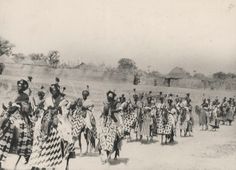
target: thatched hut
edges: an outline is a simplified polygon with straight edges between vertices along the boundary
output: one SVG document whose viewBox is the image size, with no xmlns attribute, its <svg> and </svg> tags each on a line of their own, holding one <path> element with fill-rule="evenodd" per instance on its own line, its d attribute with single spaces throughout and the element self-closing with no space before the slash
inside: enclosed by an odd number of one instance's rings
<svg viewBox="0 0 236 170">
<path fill-rule="evenodd" d="M 186 71 L 182 68 L 178 67 L 176 67 L 170 71 L 169 74 L 164 77 L 164 84 L 165 84 L 169 87 L 170 87 L 172 82 L 176 80 L 182 79 L 186 79 L 191 77 L 190 73 Z"/>
</svg>

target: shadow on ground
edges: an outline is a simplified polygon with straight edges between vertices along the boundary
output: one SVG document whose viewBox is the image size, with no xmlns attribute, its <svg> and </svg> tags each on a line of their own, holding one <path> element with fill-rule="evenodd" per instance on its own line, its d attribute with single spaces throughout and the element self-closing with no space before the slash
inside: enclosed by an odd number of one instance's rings
<svg viewBox="0 0 236 170">
<path fill-rule="evenodd" d="M 81 157 L 98 157 L 99 155 L 99 153 L 93 153 L 95 152 L 91 153 L 82 153 L 84 154 L 77 153 L 76 156 Z"/>
<path fill-rule="evenodd" d="M 115 160 L 113 159 L 112 158 L 109 162 L 109 164 L 115 166 L 115 165 L 124 164 L 126 165 L 128 163 L 129 159 L 130 158 L 119 158 Z"/>
</svg>

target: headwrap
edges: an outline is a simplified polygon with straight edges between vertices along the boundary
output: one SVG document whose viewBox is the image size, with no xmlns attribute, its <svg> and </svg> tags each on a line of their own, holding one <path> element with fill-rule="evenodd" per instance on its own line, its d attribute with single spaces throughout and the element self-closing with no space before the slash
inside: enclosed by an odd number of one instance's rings
<svg viewBox="0 0 236 170">
<path fill-rule="evenodd" d="M 116 96 L 115 92 L 114 92 L 110 90 L 110 91 L 107 92 L 107 97 L 114 99 Z"/>
<path fill-rule="evenodd" d="M 83 96 L 89 96 L 89 94 L 90 94 L 88 90 L 83 90 L 82 93 Z"/>
<path fill-rule="evenodd" d="M 45 92 L 43 91 L 39 91 L 38 93 L 38 97 L 39 96 L 43 98 L 45 96 Z"/>
<path fill-rule="evenodd" d="M 166 101 L 168 101 L 168 104 L 172 104 L 173 102 L 174 101 L 170 98 Z"/>
<path fill-rule="evenodd" d="M 24 91 L 28 89 L 28 85 L 29 86 L 27 81 L 23 79 L 22 79 L 18 81 L 17 82 L 17 87 L 21 88 L 22 91 Z"/>
<path fill-rule="evenodd" d="M 50 93 L 51 93 L 55 90 L 59 95 L 60 93 L 60 87 L 56 84 L 51 84 L 49 91 L 50 89 Z"/>
</svg>

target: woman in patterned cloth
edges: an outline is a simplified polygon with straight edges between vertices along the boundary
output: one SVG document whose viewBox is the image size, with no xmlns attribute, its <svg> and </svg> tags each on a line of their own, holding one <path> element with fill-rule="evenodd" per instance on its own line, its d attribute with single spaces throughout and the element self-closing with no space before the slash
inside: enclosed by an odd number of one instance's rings
<svg viewBox="0 0 236 170">
<path fill-rule="evenodd" d="M 157 125 L 157 134 L 159 135 L 163 135 L 164 131 L 163 118 L 163 113 L 166 107 L 166 103 L 164 101 L 164 97 L 160 97 L 160 104 L 159 102 L 156 106 L 157 109 L 156 116 L 157 121 L 156 119 Z"/>
<path fill-rule="evenodd" d="M 96 128 L 95 121 L 91 121 L 94 120 L 95 120 L 91 110 L 94 106 L 88 99 L 89 94 L 89 90 L 87 89 L 88 90 L 83 90 L 82 93 L 83 98 L 79 98 L 74 101 L 70 106 L 69 109 L 72 125 L 72 134 L 74 142 L 75 143 L 78 139 L 80 150 L 80 155 L 82 155 L 82 150 L 81 135 L 83 131 L 84 133 L 84 134 L 87 144 L 86 152 L 84 153 L 88 153 L 88 148 L 89 142 L 93 141 L 92 142 L 93 147 L 95 148 L 95 142 Z"/>
<path fill-rule="evenodd" d="M 174 142 L 174 136 L 176 132 L 176 128 L 175 125 L 176 119 L 175 119 L 177 112 L 173 106 L 173 101 L 172 99 L 168 99 L 167 114 L 168 115 L 167 118 L 167 123 L 164 130 L 164 134 L 166 135 L 169 140 L 169 142 Z"/>
<path fill-rule="evenodd" d="M 178 117 L 178 124 L 180 131 L 180 136 L 183 136 L 183 133 L 181 132 L 184 132 L 184 136 L 188 136 L 187 135 L 188 132 L 190 137 L 191 135 L 193 124 L 193 118 L 191 114 L 191 111 L 187 105 L 183 103 L 181 104 L 180 113 Z"/>
<path fill-rule="evenodd" d="M 103 111 L 101 117 L 101 128 L 98 136 L 99 140 L 99 150 L 101 155 L 101 159 L 102 163 L 105 163 L 109 161 L 111 157 L 112 152 L 115 151 L 115 160 L 119 155 L 119 151 L 121 148 L 121 143 L 122 137 L 123 135 L 118 117 L 118 116 L 114 114 L 120 113 L 121 109 L 116 107 L 118 102 L 115 100 L 116 94 L 113 92 L 108 90 L 107 95 L 107 101 L 104 105 Z M 106 156 L 106 158 L 103 157 Z"/>
<path fill-rule="evenodd" d="M 46 98 L 45 103 L 45 112 L 41 119 L 39 119 L 35 126 L 34 141 L 32 154 L 30 158 L 30 163 L 32 167 L 32 169 L 43 168 L 53 168 L 53 169 L 61 164 L 62 162 L 63 157 L 65 153 L 64 151 L 65 147 L 63 145 L 63 139 L 60 133 L 59 134 L 58 126 L 60 121 L 58 118 L 58 114 L 63 114 L 61 113 L 62 111 L 60 105 L 64 98 L 56 84 L 52 84 L 50 87 L 50 92 L 53 96 Z"/>
<path fill-rule="evenodd" d="M 153 122 L 152 115 L 151 116 L 152 104 L 152 99 L 151 97 L 147 97 L 147 102 L 143 108 L 142 115 L 143 113 L 143 119 L 141 124 L 140 139 L 141 141 L 143 137 L 146 137 L 148 143 L 149 141 L 149 137 L 152 137 L 151 130 Z"/>
<path fill-rule="evenodd" d="M 122 114 L 124 127 L 124 131 L 125 135 L 128 135 L 130 139 L 130 137 L 131 129 L 133 128 L 134 129 L 136 118 L 137 120 L 137 114 L 135 113 L 135 109 L 131 102 L 131 100 L 126 100 L 128 101 L 123 102 L 120 107 L 121 111 L 122 109 Z"/>
<path fill-rule="evenodd" d="M 167 141 L 169 138 L 169 142 L 174 142 L 175 126 L 175 120 L 174 116 L 175 112 L 173 107 L 172 104 L 173 100 L 172 99 L 168 99 L 168 104 L 165 108 L 165 105 L 162 110 L 161 108 L 161 112 L 159 112 L 157 118 L 158 116 L 158 122 L 157 120 L 158 126 L 158 134 L 161 135 L 161 144 L 163 144 L 163 136 L 165 136 L 165 142 L 167 145 Z"/>
<path fill-rule="evenodd" d="M 82 104 L 82 100 L 83 99 L 79 98 L 74 101 L 74 102 L 70 104 L 69 111 L 70 116 L 72 124 L 72 134 L 74 142 L 76 142 L 77 141 L 80 134 L 82 130 L 85 126 L 85 122 L 83 113 L 82 108 L 83 102 Z"/>
<path fill-rule="evenodd" d="M 231 126 L 231 123 L 234 119 L 234 111 L 233 102 L 232 98 L 230 98 L 227 103 L 228 103 L 226 107 L 226 121 L 228 121 L 228 125 Z"/>
<path fill-rule="evenodd" d="M 5 118 L 1 126 L 0 147 L 0 162 L 4 161 L 7 156 L 7 154 L 14 145 L 16 145 L 16 152 L 19 156 L 19 159 L 17 160 L 16 167 L 22 155 L 24 157 L 26 161 L 27 164 L 32 151 L 32 122 L 31 122 L 29 117 L 30 107 L 29 99 L 28 95 L 23 92 L 28 88 L 28 84 L 26 80 L 21 80 L 17 82 L 18 97 L 17 95 L 17 97 L 14 104 L 9 106 L 9 108 L 6 108 L 6 113 Z M 14 136 L 15 134 L 16 136 L 16 141 L 12 140 Z"/>
</svg>

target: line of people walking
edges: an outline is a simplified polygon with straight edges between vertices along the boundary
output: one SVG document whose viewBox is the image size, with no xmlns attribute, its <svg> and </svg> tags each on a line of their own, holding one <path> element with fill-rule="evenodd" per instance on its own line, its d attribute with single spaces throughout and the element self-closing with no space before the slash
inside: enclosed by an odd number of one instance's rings
<svg viewBox="0 0 236 170">
<path fill-rule="evenodd" d="M 114 158 L 117 159 L 120 154 L 123 139 L 132 140 L 132 134 L 135 134 L 135 140 L 149 143 L 153 142 L 156 137 L 161 136 L 161 144 L 174 143 L 177 136 L 192 136 L 194 123 L 194 112 L 190 92 L 183 97 L 172 94 L 164 94 L 161 92 L 157 95 L 150 91 L 146 93 L 138 92 L 134 88 L 130 97 L 123 94 L 119 96 L 113 91 L 109 90 L 106 94 L 106 98 L 100 116 L 94 113 L 94 105 L 90 99 L 90 87 L 88 86 L 82 91 L 81 96 L 71 100 L 67 99 L 66 88 L 60 86 L 60 79 L 56 78 L 54 83 L 49 86 L 49 95 L 46 88 L 42 86 L 37 92 L 37 95 L 33 95 L 32 81 L 33 77 L 29 77 L 28 80 L 21 80 L 17 81 L 17 97 L 6 105 L 3 105 L 3 111 L 0 117 L 0 169 L 2 164 L 10 152 L 19 155 L 15 165 L 15 170 L 22 157 L 29 166 L 34 170 L 51 168 L 55 169 L 65 163 L 66 169 L 69 169 L 69 161 L 76 157 L 76 143 L 79 142 L 80 155 L 92 152 L 99 152 L 102 164 L 109 162 L 113 153 L 115 154 Z M 195 106 L 195 111 L 199 116 L 199 125 L 207 127 L 211 125 L 213 129 L 218 127 L 221 121 L 224 123 L 229 122 L 229 126 L 234 119 L 236 104 L 233 98 L 228 99 L 224 98 L 221 104 L 217 98 L 212 102 L 204 98 L 201 106 Z M 83 154 L 81 139 L 83 135 L 86 142 L 86 150 Z"/>
</svg>

